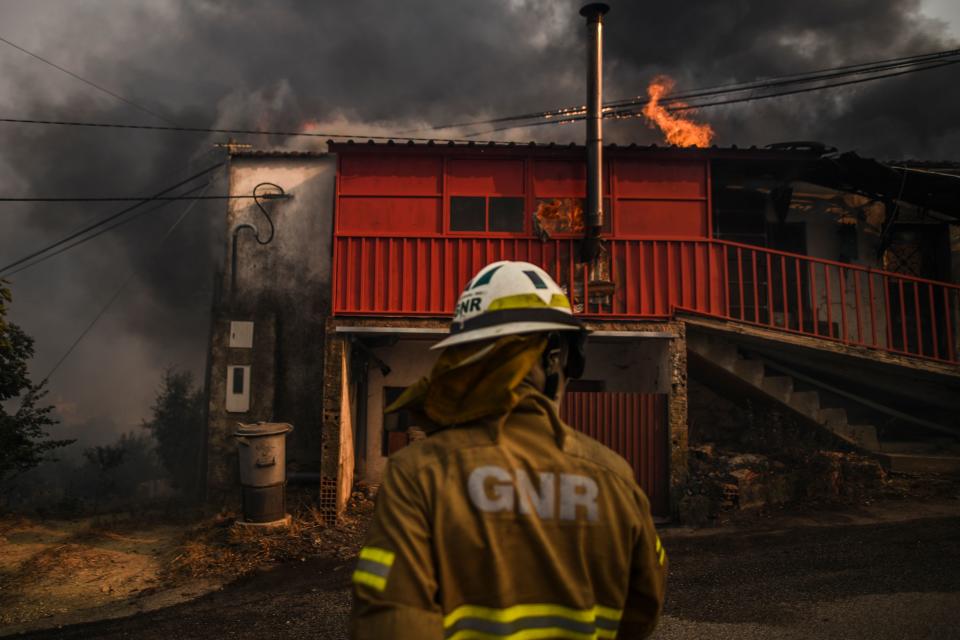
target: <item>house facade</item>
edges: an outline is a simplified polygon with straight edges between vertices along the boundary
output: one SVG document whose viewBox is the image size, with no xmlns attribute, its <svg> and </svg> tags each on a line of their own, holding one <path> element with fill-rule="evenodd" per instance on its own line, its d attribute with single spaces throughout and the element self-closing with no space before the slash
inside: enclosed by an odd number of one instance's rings
<svg viewBox="0 0 960 640">
<path fill-rule="evenodd" d="M 934 211 L 928 202 L 888 201 L 852 179 L 848 165 L 824 164 L 823 149 L 800 146 L 769 149 L 690 149 L 610 146 L 604 152 L 602 250 L 589 265 L 578 261 L 587 177 L 582 146 L 331 143 L 327 154 L 239 153 L 231 158 L 231 193 L 243 194 L 266 182 L 279 186 L 291 199 L 259 204 L 233 200 L 228 211 L 227 266 L 214 312 L 209 379 L 208 485 L 217 496 L 231 492 L 230 424 L 271 419 L 295 424 L 287 457 L 292 476 L 318 481 L 325 508 L 341 511 L 356 481 L 379 483 L 388 456 L 420 435 L 404 416 L 383 417 L 383 408 L 407 386 L 429 372 L 435 356 L 428 347 L 441 338 L 463 285 L 485 264 L 504 259 L 534 262 L 552 274 L 592 333 L 585 375 L 571 386 L 560 410 L 565 420 L 625 456 L 662 518 L 674 511 L 687 474 L 689 375 L 725 378 L 740 392 L 766 394 L 855 446 L 881 451 L 879 435 L 821 402 L 829 389 L 806 390 L 801 380 L 818 379 L 818 369 L 859 368 L 879 383 L 847 394 L 884 410 L 903 412 L 874 402 L 881 389 L 906 370 L 932 396 L 952 389 L 958 375 L 956 256 L 955 211 Z M 260 244 L 244 224 L 265 232 L 268 223 L 275 231 L 270 243 Z"/>
</svg>

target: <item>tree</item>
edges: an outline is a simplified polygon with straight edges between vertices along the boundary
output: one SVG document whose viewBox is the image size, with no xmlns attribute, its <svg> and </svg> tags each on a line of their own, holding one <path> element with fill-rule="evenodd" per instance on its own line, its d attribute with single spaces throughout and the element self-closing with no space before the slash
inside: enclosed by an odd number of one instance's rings
<svg viewBox="0 0 960 640">
<path fill-rule="evenodd" d="M 193 375 L 189 372 L 168 369 L 164 372 L 155 402 L 151 408 L 152 418 L 143 422 L 143 426 L 151 431 L 157 443 L 157 452 L 163 465 L 170 475 L 173 486 L 182 492 L 191 494 L 199 488 L 199 470 L 200 452 L 203 445 L 205 397 L 201 389 L 194 389 Z"/>
<path fill-rule="evenodd" d="M 29 377 L 27 364 L 34 354 L 34 340 L 22 331 L 20 327 L 6 320 L 7 306 L 13 299 L 5 281 L 0 280 L 0 492 L 5 493 L 11 486 L 14 478 L 48 459 L 51 451 L 72 444 L 75 440 L 61 440 L 49 439 L 46 429 L 58 423 L 51 414 L 54 407 L 40 403 L 45 394 L 45 380 L 35 385 Z"/>
<path fill-rule="evenodd" d="M 94 493 L 94 514 L 98 513 L 100 499 L 105 496 L 116 491 L 116 479 L 112 472 L 124 462 L 126 450 L 122 442 L 114 445 L 95 446 L 84 450 L 83 454 L 90 465 L 97 469 L 99 477 Z"/>
</svg>

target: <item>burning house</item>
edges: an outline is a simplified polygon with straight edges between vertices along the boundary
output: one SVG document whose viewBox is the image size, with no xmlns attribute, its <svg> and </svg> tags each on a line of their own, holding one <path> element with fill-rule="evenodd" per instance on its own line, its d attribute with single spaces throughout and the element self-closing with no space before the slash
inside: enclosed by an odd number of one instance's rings
<svg viewBox="0 0 960 640">
<path fill-rule="evenodd" d="M 294 424 L 287 457 L 292 478 L 316 480 L 324 509 L 342 511 L 356 481 L 378 483 L 388 455 L 422 435 L 403 415 L 384 417 L 383 410 L 403 389 L 428 373 L 436 356 L 427 348 L 444 334 L 460 291 L 483 265 L 505 259 L 537 263 L 558 282 L 591 332 L 585 375 L 570 385 L 560 412 L 567 422 L 624 455 L 661 518 L 676 512 L 687 481 L 691 406 L 708 415 L 716 398 L 753 399 L 776 406 L 802 424 L 898 469 L 956 470 L 960 379 L 960 193 L 958 168 L 885 164 L 807 142 L 746 149 L 708 147 L 713 131 L 660 106 L 670 79 L 651 82 L 645 117 L 662 130 L 671 147 L 602 145 L 602 19 L 606 5 L 584 6 L 589 35 L 586 145 L 329 142 L 327 153 L 235 152 L 230 161 L 230 194 L 246 195 L 281 189 L 289 200 L 229 201 L 226 269 L 215 306 L 209 366 L 208 483 L 213 498 L 235 492 L 231 434 L 236 422 L 277 421 Z"/>
<path fill-rule="evenodd" d="M 263 183 L 274 183 L 291 196 L 288 200 L 229 201 L 226 265 L 214 313 L 209 374 L 208 480 L 213 497 L 235 491 L 231 434 L 237 422 L 280 421 L 294 424 L 287 449 L 292 478 L 317 480 L 329 509 L 342 509 L 355 481 L 378 482 L 388 455 L 418 436 L 402 416 L 384 418 L 382 410 L 402 389 L 430 371 L 434 356 L 427 348 L 443 335 L 461 288 L 482 265 L 501 259 L 530 260 L 552 273 L 592 332 L 586 374 L 572 385 L 561 410 L 566 420 L 625 456 L 659 515 L 668 516 L 686 477 L 689 431 L 687 411 L 701 382 L 725 395 L 766 398 L 809 424 L 900 469 L 915 464 L 952 466 L 959 387 L 960 237 L 956 224 L 960 205 L 954 167 L 887 165 L 805 143 L 761 149 L 606 146 L 602 166 L 603 217 L 597 256 L 581 263 L 587 190 L 584 147 L 556 145 L 364 143 L 331 143 L 327 153 L 235 152 L 230 161 L 230 193 L 247 195 Z"/>
</svg>

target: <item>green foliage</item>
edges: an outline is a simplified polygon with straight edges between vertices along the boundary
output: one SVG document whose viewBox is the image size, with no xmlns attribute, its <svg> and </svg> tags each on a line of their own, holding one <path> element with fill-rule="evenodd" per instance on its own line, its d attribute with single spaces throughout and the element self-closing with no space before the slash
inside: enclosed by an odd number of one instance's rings
<svg viewBox="0 0 960 640">
<path fill-rule="evenodd" d="M 111 445 L 96 446 L 86 449 L 83 453 L 88 462 L 99 469 L 101 473 L 106 473 L 121 465 L 124 461 L 126 450 L 122 443 Z"/>
<path fill-rule="evenodd" d="M 46 393 L 43 388 L 45 383 L 33 384 L 29 377 L 27 365 L 34 352 L 33 339 L 27 335 L 17 325 L 6 321 L 7 306 L 11 301 L 11 292 L 0 279 L 0 494 L 9 490 L 13 478 L 49 459 L 49 452 L 70 444 L 75 441 L 49 439 L 46 429 L 58 423 L 51 414 L 54 407 L 40 404 Z"/>
<path fill-rule="evenodd" d="M 163 376 L 155 402 L 151 408 L 152 418 L 143 422 L 143 426 L 151 431 L 157 445 L 157 452 L 162 463 L 170 475 L 174 487 L 184 493 L 191 494 L 199 488 L 201 454 L 203 445 L 205 400 L 202 389 L 195 389 L 192 373 L 168 369 Z"/>
</svg>

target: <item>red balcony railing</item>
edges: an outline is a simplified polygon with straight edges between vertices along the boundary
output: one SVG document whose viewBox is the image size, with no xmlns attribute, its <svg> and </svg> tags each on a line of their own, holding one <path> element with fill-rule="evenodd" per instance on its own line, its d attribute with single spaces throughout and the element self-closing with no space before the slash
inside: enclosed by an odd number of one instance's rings
<svg viewBox="0 0 960 640">
<path fill-rule="evenodd" d="M 463 286 L 483 265 L 503 259 L 528 261 L 542 266 L 567 290 L 576 312 L 587 317 L 619 319 L 664 319 L 681 310 L 844 343 L 957 364 L 957 323 L 960 286 L 816 258 L 718 240 L 670 239 L 607 240 L 606 269 L 593 270 L 576 262 L 577 240 L 559 239 L 542 242 L 534 239 L 421 237 L 373 237 L 340 235 L 336 238 L 334 254 L 334 313 L 338 315 L 449 316 Z"/>
</svg>

